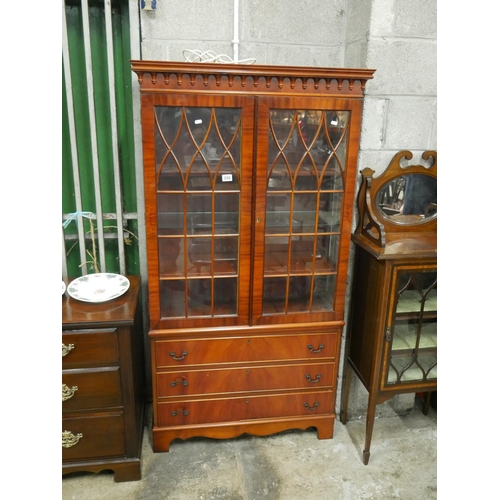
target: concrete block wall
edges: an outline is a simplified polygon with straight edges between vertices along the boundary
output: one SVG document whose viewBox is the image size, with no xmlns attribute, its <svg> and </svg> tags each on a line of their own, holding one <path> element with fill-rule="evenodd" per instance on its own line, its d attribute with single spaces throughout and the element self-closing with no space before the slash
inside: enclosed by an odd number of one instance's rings
<svg viewBox="0 0 500 500">
<path fill-rule="evenodd" d="M 285 0 L 203 0 L 157 0 L 157 11 L 141 11 L 142 59 L 184 61 L 183 49 L 207 51 L 212 50 L 218 54 L 224 54 L 234 59 L 234 40 L 237 44 L 239 59 L 255 58 L 257 64 L 342 67 L 344 62 L 345 12 L 345 0 L 332 0 L 325 2 L 314 0 L 302 0 L 296 3 Z M 235 9 L 237 13 L 237 30 L 234 25 Z"/>
<path fill-rule="evenodd" d="M 358 170 L 368 167 L 374 169 L 377 175 L 385 169 L 392 158 L 398 151 L 408 148 L 414 155 L 410 163 L 428 164 L 420 159 L 424 150 L 437 149 L 437 0 L 424 0 L 417 2 L 410 0 L 348 0 L 347 7 L 345 66 L 376 68 L 374 79 L 367 83 L 362 125 L 362 130 Z M 363 418 L 366 413 L 368 394 L 358 379 L 353 374 L 347 418 Z M 413 410 L 414 404 L 414 394 L 401 394 L 377 407 L 376 416 L 401 415 Z M 349 280 L 352 273 L 352 265 L 354 261 L 354 253 L 351 248 Z M 349 311 L 351 287 L 349 282 L 346 303 Z M 342 365 L 339 386 L 342 388 L 344 369 Z M 342 344 L 341 360 L 344 360 L 345 338 Z M 352 225 L 354 230 L 358 220 L 356 215 Z M 335 407 L 340 408 L 340 393 Z"/>
<path fill-rule="evenodd" d="M 256 58 L 256 64 L 369 68 L 376 69 L 375 78 L 367 83 L 358 169 L 370 167 L 378 173 L 384 170 L 395 153 L 405 148 L 415 153 L 412 162 L 418 162 L 423 151 L 437 148 L 437 81 L 437 0 L 303 0 L 296 2 L 283 0 L 157 0 L 157 11 L 141 11 L 141 49 L 142 59 L 184 61 L 183 49 L 209 50 L 237 59 Z M 363 418 L 366 411 L 367 393 L 357 379 L 353 377 L 348 418 Z M 408 413 L 413 407 L 413 395 L 400 395 L 378 407 L 377 416 Z M 340 377 L 336 411 L 340 412 L 340 397 L 343 378 L 346 329 L 344 329 L 340 361 Z M 347 307 L 350 303 L 350 288 L 348 282 Z"/>
<path fill-rule="evenodd" d="M 383 171 L 397 151 L 409 148 L 414 154 L 414 160 L 419 161 L 423 150 L 437 148 L 437 0 L 423 0 L 416 2 L 409 0 L 350 0 L 349 4 L 346 40 L 346 66 L 375 68 L 375 78 L 367 84 L 359 163 L 360 169 L 369 166 L 378 173 Z"/>
</svg>

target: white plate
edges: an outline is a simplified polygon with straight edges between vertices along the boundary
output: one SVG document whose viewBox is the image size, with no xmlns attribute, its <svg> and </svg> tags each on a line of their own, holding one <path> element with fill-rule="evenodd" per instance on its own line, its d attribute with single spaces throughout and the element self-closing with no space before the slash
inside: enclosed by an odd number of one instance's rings
<svg viewBox="0 0 500 500">
<path fill-rule="evenodd" d="M 97 273 L 80 277 L 74 280 L 68 285 L 67 290 L 68 294 L 73 298 L 80 301 L 94 303 L 106 302 L 121 296 L 128 290 L 130 283 L 128 279 L 122 275 L 109 273 Z"/>
</svg>

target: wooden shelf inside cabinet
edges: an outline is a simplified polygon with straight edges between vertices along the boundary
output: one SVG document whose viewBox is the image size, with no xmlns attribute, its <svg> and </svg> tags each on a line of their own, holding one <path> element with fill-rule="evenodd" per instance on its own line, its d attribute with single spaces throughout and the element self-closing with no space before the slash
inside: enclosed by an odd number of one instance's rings
<svg viewBox="0 0 500 500">
<path fill-rule="evenodd" d="M 143 428 L 143 344 L 140 330 L 141 326 L 139 301 L 140 281 L 139 276 L 128 276 L 130 287 L 122 296 L 111 301 L 97 304 L 78 301 L 64 294 L 62 300 L 62 473 L 81 472 L 99 472 L 103 470 L 114 470 L 116 482 L 140 480 L 141 476 L 141 448 Z"/>
<path fill-rule="evenodd" d="M 341 422 L 346 423 L 351 378 L 354 372 L 369 392 L 363 462 L 368 465 L 376 406 L 399 393 L 431 392 L 437 390 L 437 180 L 437 151 L 427 151 L 421 156 L 428 164 L 402 166 L 402 160 L 411 160 L 413 156 L 410 151 L 401 151 L 394 156 L 387 169 L 375 178 L 373 169 L 365 168 L 362 172 L 362 182 L 358 199 L 359 223 L 352 237 L 355 247 L 354 281 L 348 339 L 345 381 L 342 398 Z M 424 413 L 430 409 L 426 403 Z"/>
<path fill-rule="evenodd" d="M 168 451 L 171 439 L 193 437 L 230 438 L 244 433 L 266 435 L 289 429 L 317 428 L 319 439 L 333 437 L 340 333 L 344 324 L 344 307 L 356 169 L 365 85 L 373 76 L 374 70 L 183 63 L 155 61 L 132 61 L 132 69 L 138 76 L 141 93 L 149 299 L 153 400 L 153 450 Z"/>
</svg>

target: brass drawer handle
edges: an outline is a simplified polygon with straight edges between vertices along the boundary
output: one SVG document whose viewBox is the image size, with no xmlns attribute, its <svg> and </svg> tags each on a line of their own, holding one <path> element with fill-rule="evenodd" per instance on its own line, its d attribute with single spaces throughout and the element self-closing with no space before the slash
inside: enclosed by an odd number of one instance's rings
<svg viewBox="0 0 500 500">
<path fill-rule="evenodd" d="M 305 401 L 304 406 L 307 410 L 314 410 L 319 406 L 319 402 L 315 402 L 314 406 L 312 407 L 309 406 Z"/>
<path fill-rule="evenodd" d="M 313 353 L 317 353 L 321 352 L 324 348 L 325 347 L 324 344 L 320 344 L 317 350 L 314 350 L 313 346 L 310 344 L 307 346 L 309 350 Z"/>
<path fill-rule="evenodd" d="M 178 361 L 182 360 L 186 357 L 188 353 L 187 351 L 183 351 L 181 355 L 181 357 L 176 357 L 176 354 L 172 351 L 171 353 L 170 351 L 170 355 L 174 360 Z"/>
<path fill-rule="evenodd" d="M 186 410 L 179 410 L 175 411 L 172 411 L 171 414 L 173 416 L 182 415 L 186 416 L 190 413 Z"/>
<path fill-rule="evenodd" d="M 78 386 L 69 387 L 65 384 L 62 384 L 62 400 L 63 402 L 73 397 L 75 393 L 78 389 Z"/>
<path fill-rule="evenodd" d="M 67 448 L 69 448 L 75 446 L 83 436 L 83 434 L 79 432 L 76 436 L 69 431 L 63 431 L 62 434 L 62 447 Z"/>
<path fill-rule="evenodd" d="M 66 356 L 73 348 L 74 350 L 74 344 L 69 344 L 67 347 L 63 342 L 62 345 L 62 357 Z"/>
<path fill-rule="evenodd" d="M 182 385 L 183 386 L 188 386 L 188 384 L 187 379 L 186 381 L 184 377 L 180 378 L 182 379 L 178 379 L 176 380 L 171 382 L 170 385 L 173 387 L 175 387 L 178 383 Z"/>
<path fill-rule="evenodd" d="M 306 374 L 305 377 L 310 383 L 318 383 L 322 376 L 321 374 L 317 374 L 316 377 L 316 379 L 312 380 L 311 376 L 308 374 Z"/>
</svg>

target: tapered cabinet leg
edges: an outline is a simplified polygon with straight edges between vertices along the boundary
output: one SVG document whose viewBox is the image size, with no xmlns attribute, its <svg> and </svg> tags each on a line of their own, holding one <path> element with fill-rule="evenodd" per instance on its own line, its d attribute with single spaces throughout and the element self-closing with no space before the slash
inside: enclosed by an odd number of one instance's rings
<svg viewBox="0 0 500 500">
<path fill-rule="evenodd" d="M 376 406 L 377 406 L 375 397 L 370 394 L 369 396 L 367 413 L 366 418 L 366 423 L 365 446 L 363 452 L 363 460 L 364 466 L 368 464 L 370 456 L 370 449 L 373 431 L 375 415 Z"/>
<path fill-rule="evenodd" d="M 427 416 L 430 408 L 432 392 L 430 391 L 428 392 L 427 392 L 424 399 L 424 403 L 422 411 L 423 414 Z"/>
<path fill-rule="evenodd" d="M 344 392 L 342 396 L 341 411 L 340 419 L 341 423 L 345 425 L 347 421 L 347 413 L 349 400 L 350 388 L 352 377 L 352 368 L 349 362 L 347 362 L 347 367 L 346 371 L 345 378 Z"/>
</svg>

